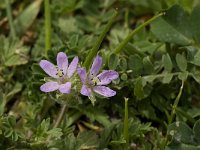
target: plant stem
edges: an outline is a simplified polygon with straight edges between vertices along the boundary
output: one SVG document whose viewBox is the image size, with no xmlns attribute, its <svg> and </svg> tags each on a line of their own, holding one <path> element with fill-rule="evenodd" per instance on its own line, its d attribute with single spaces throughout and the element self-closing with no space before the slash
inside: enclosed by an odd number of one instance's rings
<svg viewBox="0 0 200 150">
<path fill-rule="evenodd" d="M 86 58 L 86 59 L 83 65 L 84 67 L 85 65 L 86 69 L 90 69 L 89 68 L 93 59 L 97 53 L 102 42 L 107 32 L 108 32 L 114 21 L 114 20 L 116 17 L 118 13 L 117 11 L 114 11 L 114 13 L 109 21 L 100 35 L 94 44 L 87 57 Z"/>
<path fill-rule="evenodd" d="M 176 111 L 180 98 L 181 97 L 184 84 L 184 81 L 182 81 L 182 85 L 181 86 L 178 94 L 172 107 L 172 109 L 168 124 L 171 124 L 173 120 L 176 113 Z"/>
<path fill-rule="evenodd" d="M 59 113 L 59 115 L 53 127 L 54 128 L 60 127 L 59 126 L 63 119 L 65 112 L 67 108 L 67 106 L 68 105 L 64 104 L 61 109 Z M 47 143 L 48 142 L 51 140 L 51 136 L 49 135 L 47 139 Z"/>
<path fill-rule="evenodd" d="M 124 136 L 125 141 L 126 139 L 126 145 L 128 149 L 129 140 L 128 127 L 128 98 L 125 98 L 125 108 L 124 121 L 124 134 L 123 132 Z"/>
<path fill-rule="evenodd" d="M 160 13 L 157 15 L 148 20 L 139 26 L 129 34 L 128 35 L 124 40 L 120 43 L 119 44 L 115 49 L 113 53 L 115 53 L 116 54 L 121 52 L 123 48 L 124 48 L 134 35 L 138 32 L 143 28 L 159 17 L 165 14 L 163 11 L 162 13 Z"/>
<path fill-rule="evenodd" d="M 9 23 L 10 31 L 12 38 L 13 39 L 17 38 L 16 37 L 16 32 L 14 27 L 12 15 L 10 3 L 10 0 L 5 0 L 6 4 L 6 10 Z"/>
<path fill-rule="evenodd" d="M 182 84 L 179 90 L 179 92 L 172 107 L 171 115 L 170 116 L 168 120 L 168 127 L 172 122 L 176 113 L 177 108 L 180 98 L 181 97 L 184 84 L 184 80 L 182 80 Z M 166 138 L 164 143 L 164 147 L 166 147 L 166 145 L 167 145 L 169 140 L 166 134 Z"/>
<path fill-rule="evenodd" d="M 45 56 L 48 57 L 48 51 L 51 47 L 51 20 L 50 7 L 49 0 L 44 0 L 45 17 Z"/>
<path fill-rule="evenodd" d="M 57 128 L 60 124 L 64 116 L 65 112 L 67 108 L 67 107 L 66 103 L 65 105 L 63 105 L 61 109 L 58 117 L 54 125 L 54 128 Z"/>
</svg>

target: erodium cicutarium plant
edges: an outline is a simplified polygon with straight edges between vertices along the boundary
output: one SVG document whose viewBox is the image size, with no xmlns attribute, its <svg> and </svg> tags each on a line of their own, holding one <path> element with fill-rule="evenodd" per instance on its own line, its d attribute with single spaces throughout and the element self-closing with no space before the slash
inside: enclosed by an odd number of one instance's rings
<svg viewBox="0 0 200 150">
<path fill-rule="evenodd" d="M 103 70 L 100 74 L 99 72 L 101 68 L 102 64 L 102 57 L 98 55 L 95 57 L 91 67 L 89 71 L 87 72 L 85 68 L 81 67 L 77 68 L 78 64 L 78 57 L 74 57 L 74 58 L 68 67 L 68 59 L 66 54 L 60 51 L 57 55 L 57 64 L 56 66 L 50 62 L 46 60 L 41 60 L 39 64 L 42 69 L 50 76 L 50 80 L 48 77 L 48 82 L 47 82 L 42 85 L 41 84 L 40 90 L 44 92 L 50 92 L 58 90 L 62 93 L 65 94 L 69 94 L 71 90 L 72 84 L 75 84 L 73 87 L 81 87 L 79 88 L 75 88 L 76 93 L 79 93 L 79 89 L 82 95 L 87 96 L 91 101 L 93 105 L 96 100 L 95 95 L 97 95 L 105 97 L 111 97 L 116 95 L 116 91 L 113 90 L 106 86 L 106 85 L 110 84 L 113 80 L 117 79 L 119 75 L 116 71 L 112 70 Z M 77 76 L 71 77 L 75 74 L 76 70 L 78 74 L 80 78 L 81 79 L 78 79 L 80 82 L 72 82 L 77 79 Z"/>
<path fill-rule="evenodd" d="M 58 90 L 62 93 L 69 94 L 71 90 L 71 78 L 75 72 L 77 68 L 78 62 L 78 57 L 74 57 L 74 58 L 68 67 L 68 58 L 66 54 L 62 52 L 59 52 L 57 55 L 57 66 L 46 60 L 41 60 L 39 64 L 40 66 L 52 79 L 49 81 L 43 84 L 40 88 L 41 91 L 46 92 L 50 92 Z"/>
<path fill-rule="evenodd" d="M 85 96 L 91 97 L 94 94 L 92 93 L 96 93 L 102 96 L 107 97 L 111 97 L 115 95 L 116 95 L 116 91 L 113 90 L 106 86 L 104 85 L 107 85 L 111 83 L 113 79 L 114 80 L 117 79 L 119 75 L 118 74 L 116 71 L 110 70 L 104 70 L 102 73 L 98 74 L 102 65 L 102 57 L 101 57 L 97 55 L 94 60 L 92 65 L 88 73 L 87 73 L 85 68 L 78 68 L 77 71 L 81 79 L 83 85 L 82 86 L 80 93 Z"/>
</svg>

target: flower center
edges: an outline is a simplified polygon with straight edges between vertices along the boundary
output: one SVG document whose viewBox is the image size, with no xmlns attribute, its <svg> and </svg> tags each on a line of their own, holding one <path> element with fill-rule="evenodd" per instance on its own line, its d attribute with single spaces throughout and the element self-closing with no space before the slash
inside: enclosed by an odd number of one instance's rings
<svg viewBox="0 0 200 150">
<path fill-rule="evenodd" d="M 57 67 L 56 66 L 57 71 L 56 75 L 59 77 L 63 77 L 64 75 L 63 69 L 61 69 Z"/>
<path fill-rule="evenodd" d="M 90 85 L 95 86 L 100 82 L 100 79 L 92 74 L 90 74 L 89 79 L 89 81 Z"/>
</svg>

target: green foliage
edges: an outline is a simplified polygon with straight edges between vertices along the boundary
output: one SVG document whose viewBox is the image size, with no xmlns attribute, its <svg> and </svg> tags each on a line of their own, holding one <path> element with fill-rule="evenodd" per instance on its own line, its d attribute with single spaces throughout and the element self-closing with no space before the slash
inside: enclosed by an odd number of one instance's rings
<svg viewBox="0 0 200 150">
<path fill-rule="evenodd" d="M 119 78 L 110 84 L 110 88 L 117 92 L 116 96 L 107 99 L 96 95 L 90 98 L 80 95 L 81 81 L 75 73 L 71 94 L 62 95 L 58 92 L 44 93 L 40 91 L 40 86 L 50 79 L 39 66 L 39 60 L 46 59 L 45 48 L 45 35 L 44 21 L 45 15 L 42 0 L 28 1 L 10 0 L 11 14 L 6 10 L 6 1 L 0 1 L 0 140 L 0 149 L 41 149 L 60 150 L 64 149 L 75 150 L 95 149 L 100 150 L 112 150 L 136 149 L 171 150 L 175 149 L 186 150 L 198 150 L 200 146 L 200 96 L 199 92 L 200 74 L 200 33 L 199 26 L 200 4 L 198 0 L 125 0 L 72 0 L 51 0 L 49 9 L 51 14 L 51 20 L 46 24 L 51 27 L 51 49 L 47 49 L 48 60 L 55 64 L 57 52 L 66 52 L 70 63 L 74 56 L 79 56 L 79 67 L 84 65 L 89 68 L 96 53 L 103 57 L 102 70 L 116 70 L 119 74 Z M 124 125 L 123 121 L 125 112 L 124 101 L 125 96 L 130 100 L 127 106 L 128 120 L 126 117 L 126 131 L 124 134 Z M 63 106 L 67 106 L 59 122 L 60 111 Z M 16 32 L 16 38 L 10 37 L 12 31 Z M 157 16 L 153 22 L 149 21 L 153 16 Z"/>
<path fill-rule="evenodd" d="M 22 35 L 32 24 L 36 18 L 40 10 L 40 7 L 42 0 L 38 0 L 34 2 L 28 6 L 27 7 L 23 12 L 21 12 L 19 16 L 14 20 L 14 25 L 16 28 L 16 32 L 17 30 L 18 35 Z"/>
<path fill-rule="evenodd" d="M 199 130 L 200 120 L 199 120 L 195 122 L 193 129 L 190 128 L 186 123 L 178 121 L 172 124 L 168 127 L 168 135 L 172 136 L 172 140 L 167 149 L 171 149 L 175 148 L 180 149 L 199 149 Z"/>
</svg>

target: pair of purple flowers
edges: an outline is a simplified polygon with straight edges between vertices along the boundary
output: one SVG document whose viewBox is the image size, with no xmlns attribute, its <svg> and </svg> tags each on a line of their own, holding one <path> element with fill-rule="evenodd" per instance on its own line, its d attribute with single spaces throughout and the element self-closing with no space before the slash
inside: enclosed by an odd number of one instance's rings
<svg viewBox="0 0 200 150">
<path fill-rule="evenodd" d="M 57 66 L 46 60 L 41 60 L 39 64 L 40 64 L 40 66 L 47 74 L 53 78 L 52 80 L 45 83 L 40 87 L 40 90 L 44 92 L 50 92 L 58 90 L 62 93 L 64 93 L 69 94 L 71 90 L 71 83 L 73 76 L 77 70 L 77 72 L 82 82 L 82 87 L 80 92 L 82 95 L 90 97 L 93 93 L 94 92 L 105 97 L 111 97 L 117 94 L 116 93 L 116 92 L 109 88 L 104 85 L 111 83 L 113 79 L 114 80 L 118 78 L 118 76 L 119 76 L 117 72 L 112 70 L 104 70 L 102 73 L 98 74 L 102 65 L 102 57 L 101 57 L 97 55 L 94 60 L 89 72 L 87 73 L 85 68 L 77 68 L 78 66 L 78 61 L 79 61 L 78 57 L 74 57 L 74 58 L 68 67 L 68 58 L 66 54 L 60 51 L 57 55 Z"/>
</svg>

